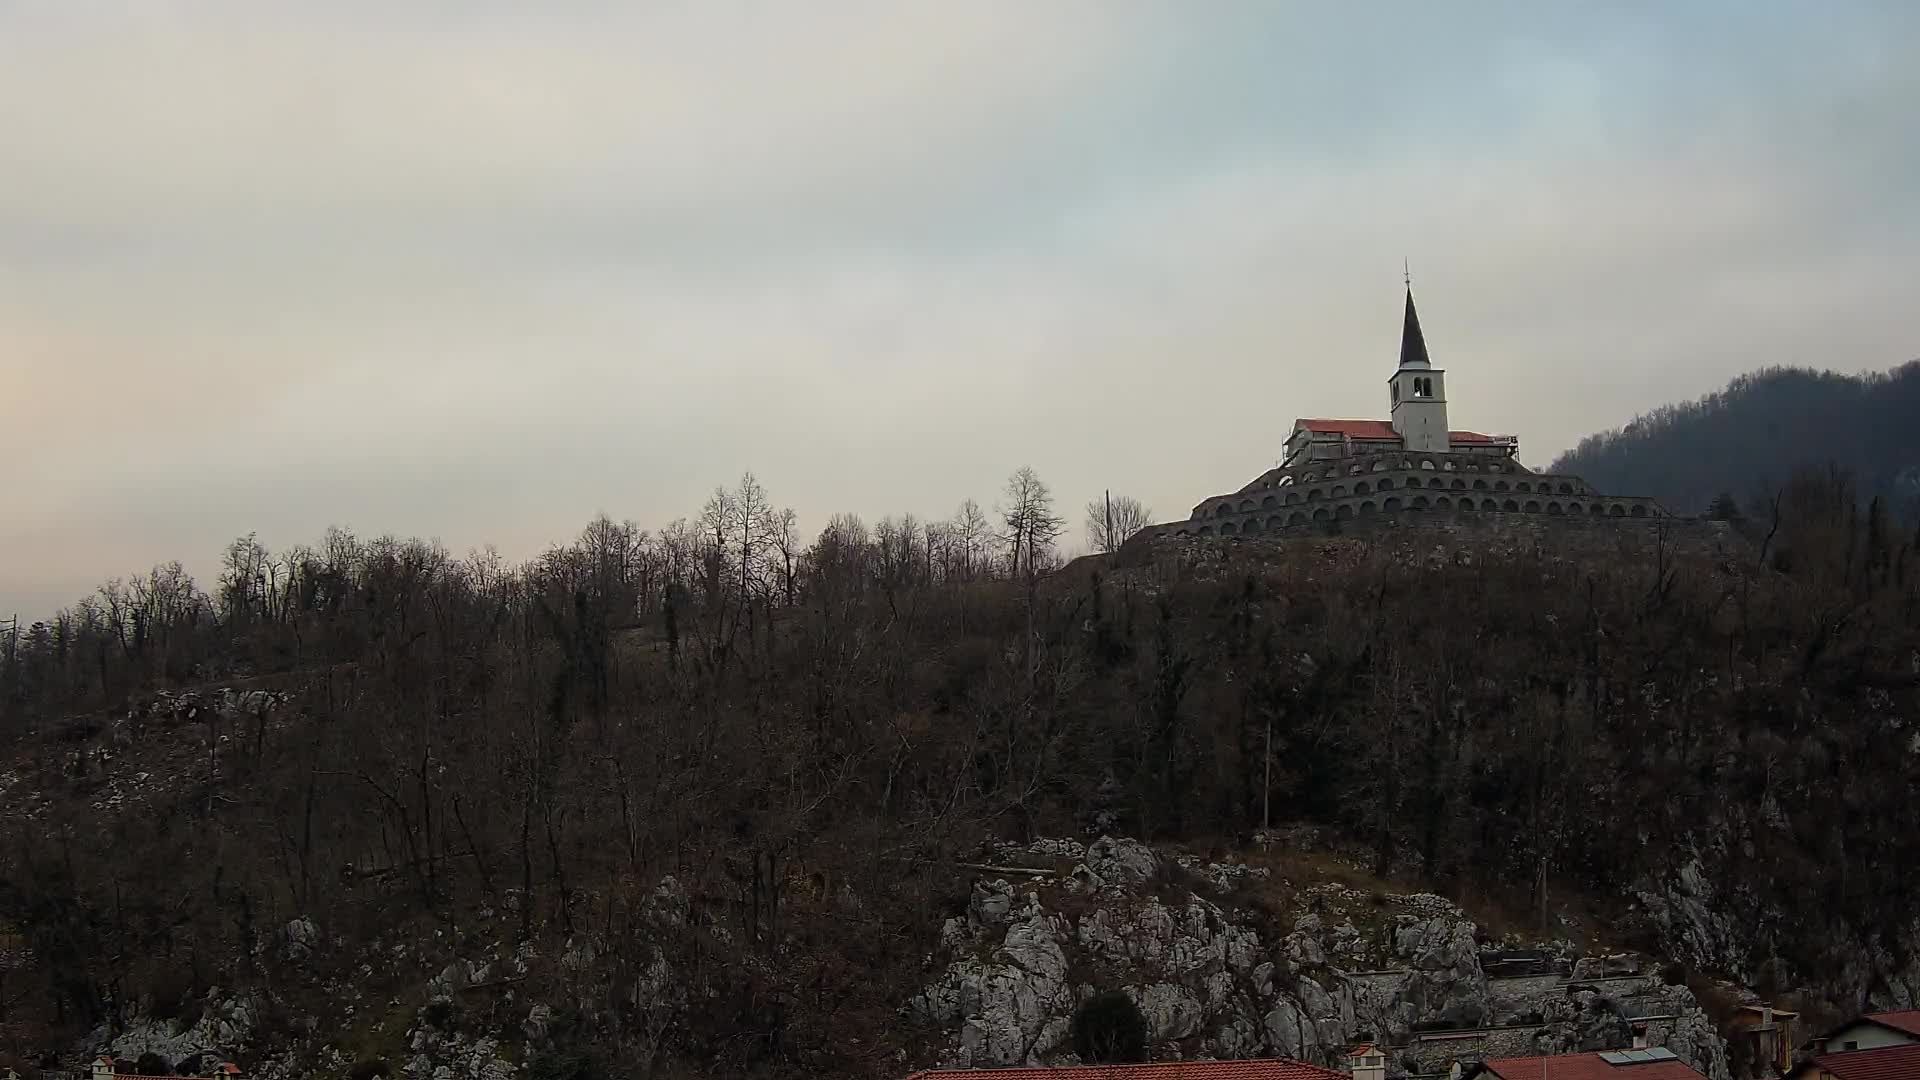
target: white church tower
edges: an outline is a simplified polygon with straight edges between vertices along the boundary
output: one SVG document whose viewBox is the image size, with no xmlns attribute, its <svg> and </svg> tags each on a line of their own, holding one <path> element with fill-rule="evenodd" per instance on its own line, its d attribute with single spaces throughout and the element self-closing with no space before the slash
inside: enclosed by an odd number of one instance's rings
<svg viewBox="0 0 1920 1080">
<path fill-rule="evenodd" d="M 1406 450 L 1416 452 L 1449 452 L 1450 441 L 1444 383 L 1444 370 L 1431 366 L 1409 284 L 1407 290 L 1402 343 L 1398 368 L 1389 381 L 1391 396 L 1391 426 L 1402 437 Z"/>
</svg>

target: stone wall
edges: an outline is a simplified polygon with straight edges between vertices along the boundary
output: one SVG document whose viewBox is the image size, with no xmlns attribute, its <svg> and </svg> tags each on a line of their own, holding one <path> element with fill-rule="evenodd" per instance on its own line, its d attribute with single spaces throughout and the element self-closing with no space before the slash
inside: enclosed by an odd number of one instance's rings
<svg viewBox="0 0 1920 1080">
<path fill-rule="evenodd" d="M 1671 514 L 1651 498 L 1602 495 L 1578 477 L 1534 473 L 1510 461 L 1496 461 L 1468 453 L 1410 453 L 1398 451 L 1349 457 L 1333 461 L 1306 461 L 1269 470 L 1236 492 L 1212 497 L 1195 506 L 1188 520 L 1151 527 L 1139 535 L 1142 540 L 1171 536 L 1228 537 L 1290 535 L 1337 528 L 1371 519 L 1434 513 L 1453 513 L 1626 520 L 1668 518 Z"/>
<path fill-rule="evenodd" d="M 1209 539 L 1227 542 L 1253 542 L 1307 540 L 1339 536 L 1368 538 L 1382 542 L 1432 543 L 1461 550 L 1540 547 L 1568 554 L 1607 555 L 1651 553 L 1664 545 L 1670 551 L 1724 558 L 1748 552 L 1748 544 L 1723 521 L 1680 517 L 1634 517 L 1430 510 L 1408 511 L 1219 537 L 1163 525 L 1148 541 L 1190 542 Z"/>
</svg>

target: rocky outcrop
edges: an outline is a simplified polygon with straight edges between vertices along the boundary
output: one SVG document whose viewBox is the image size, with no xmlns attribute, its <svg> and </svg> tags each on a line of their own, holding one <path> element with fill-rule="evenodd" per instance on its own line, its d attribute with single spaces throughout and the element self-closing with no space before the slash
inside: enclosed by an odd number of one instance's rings
<svg viewBox="0 0 1920 1080">
<path fill-rule="evenodd" d="M 1482 934 L 1456 906 L 1432 894 L 1383 896 L 1321 885 L 1302 891 L 1309 907 L 1277 929 L 1269 916 L 1234 909 L 1194 892 L 1170 896 L 1158 854 L 1136 841 L 1105 837 L 1086 847 L 1084 861 L 1020 893 L 1002 877 L 976 881 L 965 913 L 947 921 L 930 981 L 905 1011 L 942 1032 L 941 1065 L 976 1067 L 1070 1063 L 1072 1013 L 1098 990 L 1121 987 L 1142 1010 L 1158 1058 L 1280 1055 L 1335 1065 L 1350 1042 L 1363 1035 L 1389 1045 L 1391 1075 L 1432 1068 L 1442 1057 L 1622 1048 L 1632 1044 L 1634 1022 L 1714 1080 L 1727 1080 L 1724 1044 L 1686 987 L 1666 985 L 1632 957 L 1595 957 L 1575 964 L 1581 979 L 1567 979 L 1568 960 L 1528 979 L 1490 979 L 1481 963 Z M 1220 892 L 1259 878 L 1241 869 L 1203 875 L 1203 886 Z M 1445 1041 L 1424 1037 L 1435 1029 L 1450 1029 Z"/>
</svg>

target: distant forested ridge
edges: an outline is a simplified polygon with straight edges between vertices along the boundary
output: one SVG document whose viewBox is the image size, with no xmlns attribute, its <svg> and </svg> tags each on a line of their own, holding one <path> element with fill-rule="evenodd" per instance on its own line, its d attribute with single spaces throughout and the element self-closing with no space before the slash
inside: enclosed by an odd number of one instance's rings
<svg viewBox="0 0 1920 1080">
<path fill-rule="evenodd" d="M 1655 496 L 1680 513 L 1702 513 L 1723 492 L 1750 506 L 1781 486 L 1799 466 L 1837 465 L 1851 474 L 1861 499 L 1881 497 L 1898 516 L 1911 515 L 1920 502 L 1920 360 L 1883 373 L 1852 375 L 1786 367 L 1766 368 L 1734 379 L 1722 390 L 1691 402 L 1662 406 L 1618 429 L 1589 436 L 1553 463 L 1550 471 L 1576 474 L 1606 492 Z"/>
</svg>

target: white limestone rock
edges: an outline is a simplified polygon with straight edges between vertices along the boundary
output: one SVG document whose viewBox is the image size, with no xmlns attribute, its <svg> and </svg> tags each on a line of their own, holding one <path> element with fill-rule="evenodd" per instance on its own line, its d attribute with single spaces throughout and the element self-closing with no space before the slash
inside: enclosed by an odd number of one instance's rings
<svg viewBox="0 0 1920 1080">
<path fill-rule="evenodd" d="M 1087 849 L 1085 867 L 1105 885 L 1133 888 L 1148 882 L 1159 872 L 1160 859 L 1150 848 L 1136 840 L 1103 836 Z"/>
</svg>

